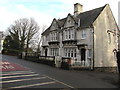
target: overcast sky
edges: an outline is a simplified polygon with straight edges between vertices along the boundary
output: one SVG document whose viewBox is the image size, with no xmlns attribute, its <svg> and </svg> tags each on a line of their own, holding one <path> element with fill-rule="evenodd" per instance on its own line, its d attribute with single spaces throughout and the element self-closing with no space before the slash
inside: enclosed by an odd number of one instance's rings
<svg viewBox="0 0 120 90">
<path fill-rule="evenodd" d="M 83 10 L 86 11 L 103 6 L 106 4 L 109 4 L 112 10 L 114 16 L 117 22 L 118 22 L 118 4 L 119 0 L 0 0 L 0 31 L 4 31 L 11 25 L 9 24 L 13 24 L 14 20 L 21 18 L 28 18 L 32 17 L 33 18 L 38 22 L 39 26 L 45 25 L 49 26 L 51 23 L 53 18 L 55 18 L 57 19 L 66 17 L 68 13 L 69 13 L 73 14 L 74 10 L 74 5 L 72 4 L 79 3 L 83 5 Z"/>
</svg>

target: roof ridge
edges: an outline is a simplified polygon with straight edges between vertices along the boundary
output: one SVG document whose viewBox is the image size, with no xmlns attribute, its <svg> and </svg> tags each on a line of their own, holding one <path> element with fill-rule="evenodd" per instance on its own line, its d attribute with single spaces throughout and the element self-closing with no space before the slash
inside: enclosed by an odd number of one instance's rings
<svg viewBox="0 0 120 90">
<path fill-rule="evenodd" d="M 93 11 L 94 10 L 106 7 L 106 6 L 107 5 L 109 4 L 104 4 L 106 5 L 100 7 L 96 8 L 86 11 L 80 13 L 79 15 L 84 13 Z"/>
</svg>

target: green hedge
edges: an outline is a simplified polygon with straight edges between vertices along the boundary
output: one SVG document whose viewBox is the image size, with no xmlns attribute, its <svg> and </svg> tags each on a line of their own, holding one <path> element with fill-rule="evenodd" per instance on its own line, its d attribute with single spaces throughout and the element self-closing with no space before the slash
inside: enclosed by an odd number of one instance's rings
<svg viewBox="0 0 120 90">
<path fill-rule="evenodd" d="M 2 52 L 2 54 L 13 55 L 18 55 L 19 54 L 19 50 L 9 49 L 3 49 Z"/>
</svg>

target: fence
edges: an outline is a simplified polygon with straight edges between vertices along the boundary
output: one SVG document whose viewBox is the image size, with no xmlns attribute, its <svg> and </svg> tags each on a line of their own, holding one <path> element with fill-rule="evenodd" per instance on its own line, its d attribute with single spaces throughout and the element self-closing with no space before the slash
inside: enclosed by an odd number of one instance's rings
<svg viewBox="0 0 120 90">
<path fill-rule="evenodd" d="M 65 68 L 65 69 L 80 68 L 82 67 L 87 68 L 91 68 L 92 64 L 92 62 L 90 61 L 81 61 L 73 60 L 70 58 L 66 57 L 52 56 L 46 56 L 48 57 L 44 56 L 40 56 L 39 54 L 35 53 L 23 53 L 22 57 L 27 60 L 31 61 L 45 64 L 57 67 Z"/>
<path fill-rule="evenodd" d="M 47 64 L 53 66 L 55 65 L 55 57 L 54 56 L 50 56 L 44 57 L 46 56 L 40 56 L 39 54 L 35 53 L 26 53 L 25 56 L 25 58 L 23 59 L 27 60 L 40 63 Z"/>
</svg>

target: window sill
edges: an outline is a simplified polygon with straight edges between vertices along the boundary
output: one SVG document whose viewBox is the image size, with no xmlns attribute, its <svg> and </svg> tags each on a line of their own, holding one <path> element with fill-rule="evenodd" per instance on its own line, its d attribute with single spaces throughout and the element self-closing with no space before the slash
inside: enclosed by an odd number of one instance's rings
<svg viewBox="0 0 120 90">
<path fill-rule="evenodd" d="M 81 40 L 85 40 L 87 38 L 81 38 Z"/>
</svg>

